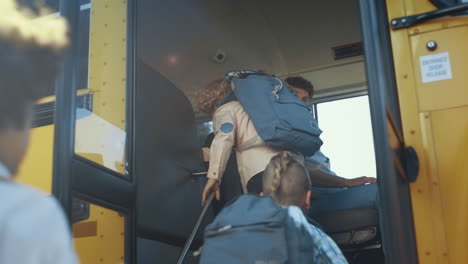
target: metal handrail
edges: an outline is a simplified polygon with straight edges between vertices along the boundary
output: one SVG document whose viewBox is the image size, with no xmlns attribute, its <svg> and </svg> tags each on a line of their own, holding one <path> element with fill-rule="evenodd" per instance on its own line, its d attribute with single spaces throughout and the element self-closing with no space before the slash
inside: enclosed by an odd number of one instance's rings
<svg viewBox="0 0 468 264">
<path fill-rule="evenodd" d="M 195 172 L 191 174 L 193 175 L 191 176 L 206 176 L 208 172 Z"/>
<path fill-rule="evenodd" d="M 215 192 L 211 192 L 209 195 L 200 215 L 191 233 L 184 246 L 184 248 L 177 262 L 177 264 L 182 264 L 184 261 L 190 248 L 191 244 L 192 244 L 195 237 L 206 213 L 215 195 Z"/>
</svg>

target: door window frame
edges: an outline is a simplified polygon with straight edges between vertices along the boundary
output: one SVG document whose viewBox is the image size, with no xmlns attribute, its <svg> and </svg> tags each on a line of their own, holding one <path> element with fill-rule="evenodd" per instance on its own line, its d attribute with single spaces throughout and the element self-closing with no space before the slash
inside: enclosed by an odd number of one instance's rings
<svg viewBox="0 0 468 264">
<path fill-rule="evenodd" d="M 71 39 L 69 48 L 64 56 L 63 71 L 57 82 L 57 87 L 55 109 L 55 122 L 53 176 L 52 192 L 57 198 L 63 207 L 67 218 L 71 221 L 72 202 L 73 198 L 83 199 L 91 203 L 124 213 L 126 217 L 125 226 L 125 263 L 136 263 L 135 208 L 135 191 L 136 187 L 134 177 L 124 178 L 118 173 L 80 157 L 74 154 L 76 109 L 76 96 L 77 86 L 76 77 L 78 73 L 79 51 L 77 39 L 79 35 L 79 19 L 80 5 L 79 1 L 60 0 L 60 14 L 68 20 Z M 126 169 L 129 175 L 133 177 L 133 109 L 135 50 L 135 10 L 136 0 L 127 0 L 127 57 L 126 114 L 127 118 L 126 127 L 127 131 L 126 162 Z"/>
</svg>

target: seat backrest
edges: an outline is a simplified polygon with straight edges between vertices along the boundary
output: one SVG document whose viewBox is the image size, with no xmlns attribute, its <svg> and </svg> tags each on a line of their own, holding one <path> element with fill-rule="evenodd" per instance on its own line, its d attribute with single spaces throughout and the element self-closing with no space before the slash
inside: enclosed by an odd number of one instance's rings
<svg viewBox="0 0 468 264">
<path fill-rule="evenodd" d="M 136 74 L 134 126 L 135 179 L 137 183 L 136 203 L 137 219 L 137 236 L 152 239 L 175 245 L 181 246 L 189 235 L 201 211 L 200 201 L 205 179 L 191 177 L 192 172 L 203 170 L 203 165 L 198 157 L 199 145 L 198 147 L 194 119 L 194 115 L 191 104 L 183 92 L 177 89 L 170 81 L 140 60 L 137 62 Z M 211 208 L 206 216 L 206 220 L 202 227 L 214 217 Z"/>
</svg>

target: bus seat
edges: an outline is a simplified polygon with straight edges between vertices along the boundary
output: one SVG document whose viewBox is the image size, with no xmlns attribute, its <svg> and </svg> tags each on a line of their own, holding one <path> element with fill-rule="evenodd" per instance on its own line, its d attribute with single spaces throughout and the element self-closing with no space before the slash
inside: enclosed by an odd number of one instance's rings
<svg viewBox="0 0 468 264">
<path fill-rule="evenodd" d="M 378 184 L 367 184 L 351 188 L 332 188 L 327 190 L 327 188 L 313 188 L 313 192 L 319 193 L 317 198 L 311 200 L 311 207 L 309 211 L 309 216 L 318 222 L 323 228 L 326 233 L 330 235 L 341 248 L 355 248 L 365 246 L 372 244 L 379 243 L 378 239 L 379 229 L 378 196 Z"/>
<path fill-rule="evenodd" d="M 137 183 L 136 194 L 136 232 L 138 237 L 158 241 L 175 246 L 182 246 L 189 235 L 201 211 L 201 196 L 206 179 L 205 177 L 192 177 L 193 172 L 203 170 L 203 165 L 198 156 L 199 149 L 194 114 L 191 103 L 182 91 L 178 89 L 171 81 L 138 58 L 135 73 L 135 78 L 134 149 L 135 179 Z M 212 209 L 210 209 L 201 228 L 202 231 L 205 225 L 210 222 L 213 217 Z M 198 233 L 196 242 L 200 243 L 202 232 Z"/>
</svg>

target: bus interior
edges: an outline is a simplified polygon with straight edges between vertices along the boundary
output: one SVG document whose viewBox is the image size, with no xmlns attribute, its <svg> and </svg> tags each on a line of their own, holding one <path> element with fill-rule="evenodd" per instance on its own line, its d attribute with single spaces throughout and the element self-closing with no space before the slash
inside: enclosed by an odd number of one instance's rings
<svg viewBox="0 0 468 264">
<path fill-rule="evenodd" d="M 314 108 L 324 135 L 335 135 L 340 133 L 332 130 L 341 130 L 341 149 L 334 149 L 350 159 L 357 170 L 369 167 L 368 173 L 375 177 L 375 166 L 370 118 L 366 95 L 367 89 L 358 6 L 356 1 L 244 1 L 236 2 L 224 1 L 140 1 L 137 8 L 136 47 L 135 138 L 145 139 L 135 145 L 135 167 L 138 184 L 137 195 L 138 256 L 144 259 L 154 259 L 166 255 L 170 264 L 178 256 L 179 248 L 191 230 L 200 210 L 200 199 L 205 181 L 204 177 L 190 176 L 191 172 L 201 171 L 193 157 L 213 128 L 208 115 L 199 111 L 196 104 L 196 91 L 212 81 L 223 77 L 227 71 L 235 69 L 260 69 L 283 78 L 291 76 L 301 76 L 312 82 L 315 89 Z M 382 261 L 377 209 L 373 208 L 358 208 L 325 213 L 315 217 L 353 263 L 374 263 Z M 336 112 L 326 110 L 320 103 L 350 99 L 359 99 L 365 111 L 359 112 L 363 117 L 350 116 L 346 117 L 346 113 L 356 113 L 352 107 L 360 107 L 357 102 L 344 106 L 335 103 Z M 368 127 L 352 133 L 341 128 L 353 125 L 353 121 Z M 368 152 L 357 158 L 351 152 L 354 147 L 368 148 Z M 201 243 L 203 226 L 192 249 L 196 249 Z M 324 139 L 324 147 L 334 141 L 332 136 Z M 204 222 L 208 224 L 214 215 L 211 211 Z M 356 146 L 351 143 L 353 137 L 357 139 Z M 328 125 L 326 129 L 321 125 L 328 121 Z M 339 167 L 339 163 L 332 163 L 334 167 Z"/>
</svg>

